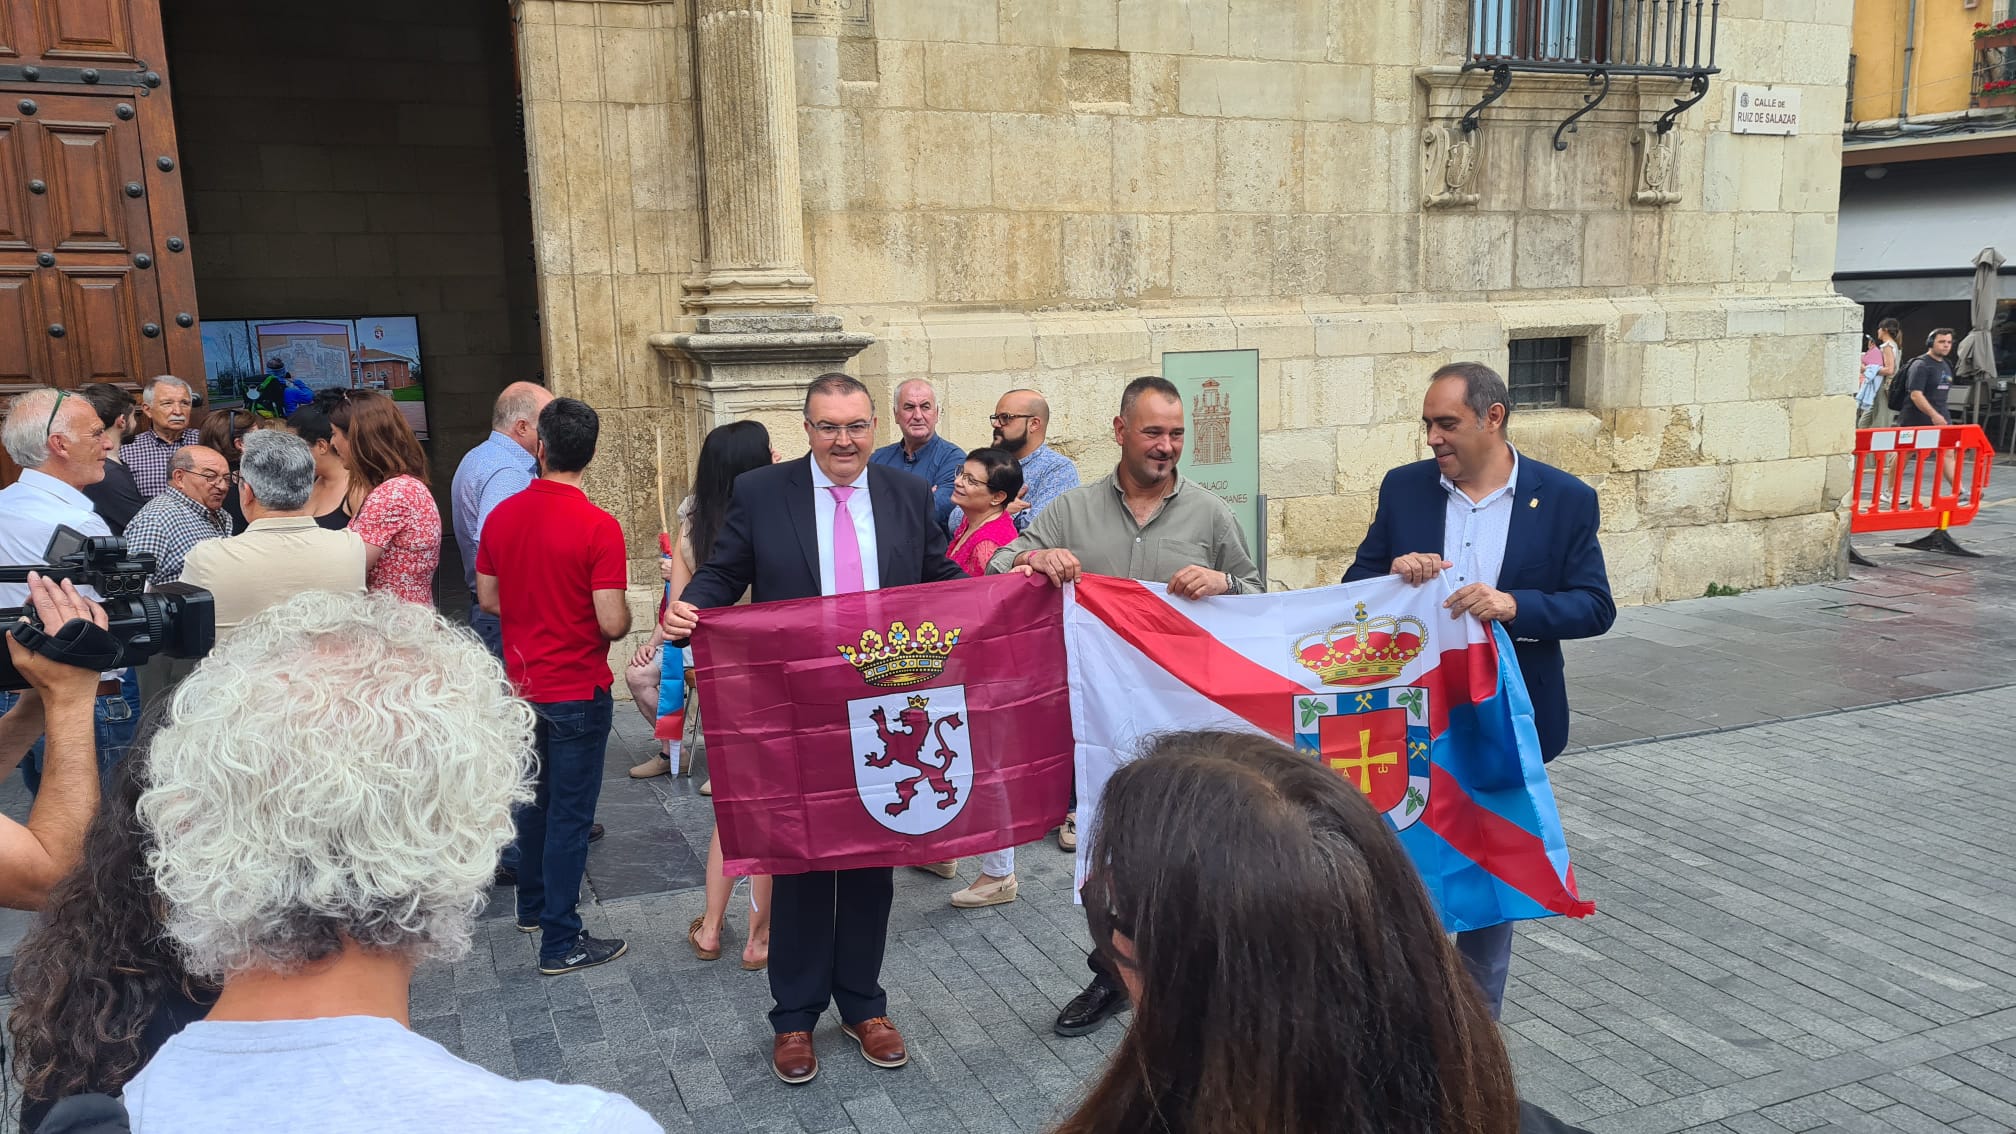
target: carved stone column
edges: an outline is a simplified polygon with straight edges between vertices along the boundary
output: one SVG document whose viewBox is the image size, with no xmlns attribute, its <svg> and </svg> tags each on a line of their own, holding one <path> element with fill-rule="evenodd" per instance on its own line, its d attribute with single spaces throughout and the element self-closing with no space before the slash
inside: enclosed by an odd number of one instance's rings
<svg viewBox="0 0 2016 1134">
<path fill-rule="evenodd" d="M 708 253 L 706 274 L 687 283 L 686 307 L 711 314 L 804 310 L 816 303 L 812 278 L 805 266 L 790 0 L 698 0 L 695 49 L 700 105 Z"/>
<path fill-rule="evenodd" d="M 782 447 L 791 448 L 805 387 L 814 376 L 838 369 L 874 341 L 873 335 L 845 331 L 840 315 L 815 313 L 814 281 L 805 264 L 790 0 L 697 0 L 695 58 L 699 95 L 707 252 L 705 273 L 685 282 L 687 315 L 679 329 L 652 335 L 649 341 L 662 357 L 675 411 L 685 425 L 684 458 L 688 465 L 709 428 L 749 417 L 766 423 Z"/>
</svg>

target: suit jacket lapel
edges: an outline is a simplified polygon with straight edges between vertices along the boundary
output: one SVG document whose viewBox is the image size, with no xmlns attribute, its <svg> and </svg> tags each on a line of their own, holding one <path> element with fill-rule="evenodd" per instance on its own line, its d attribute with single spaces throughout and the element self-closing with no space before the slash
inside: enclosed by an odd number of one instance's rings
<svg viewBox="0 0 2016 1134">
<path fill-rule="evenodd" d="M 815 594 L 821 590 L 822 575 L 817 540 L 816 516 L 814 512 L 815 503 L 812 497 L 812 481 L 809 469 L 810 455 L 795 462 L 796 467 L 788 478 L 785 502 L 790 525 L 800 544 Z"/>
<path fill-rule="evenodd" d="M 1539 545 L 1547 526 L 1551 524 L 1551 516 L 1543 515 L 1549 507 L 1538 468 L 1534 462 L 1522 456 L 1507 536 L 1506 547 L 1499 575 L 1499 589 L 1504 589 L 1506 582 L 1516 577 L 1516 572 L 1524 566 L 1531 550 Z"/>
</svg>

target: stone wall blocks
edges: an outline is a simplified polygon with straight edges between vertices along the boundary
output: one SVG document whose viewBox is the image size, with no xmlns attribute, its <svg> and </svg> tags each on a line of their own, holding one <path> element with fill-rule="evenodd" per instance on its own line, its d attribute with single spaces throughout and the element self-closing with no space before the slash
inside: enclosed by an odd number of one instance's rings
<svg viewBox="0 0 2016 1134">
<path fill-rule="evenodd" d="M 1831 510 L 1771 520 L 1755 525 L 1763 529 L 1765 555 L 1764 572 L 1766 585 L 1777 586 L 1793 585 L 1838 577 L 1845 554 L 1844 546 L 1848 533 L 1848 518 Z"/>
<path fill-rule="evenodd" d="M 821 300 L 831 304 L 924 302 L 929 298 L 931 281 L 927 227 L 919 213 L 848 212 L 813 214 L 807 218 L 806 232 L 809 266 L 817 279 Z"/>
<path fill-rule="evenodd" d="M 1821 396 L 1826 388 L 1827 340 L 1818 335 L 1768 337 L 1748 339 L 1750 359 L 1750 396 L 1759 399 L 1802 398 Z M 1852 358 L 1844 364 L 1851 369 L 1854 365 Z"/>
<path fill-rule="evenodd" d="M 1173 296 L 1184 299 L 1216 299 L 1238 296 L 1263 296 L 1273 293 L 1276 227 L 1275 218 L 1248 214 L 1202 214 L 1171 217 L 1171 258 L 1170 285 Z"/>
<path fill-rule="evenodd" d="M 1373 359 L 1369 357 L 1341 356 L 1283 361 L 1281 373 L 1280 426 L 1288 428 L 1320 426 L 1368 426 L 1373 422 Z"/>
<path fill-rule="evenodd" d="M 1329 0 L 1230 0 L 1230 54 L 1247 58 L 1320 60 L 1326 58 L 1331 48 Z"/>
<path fill-rule="evenodd" d="M 1699 402 L 1747 401 L 1752 395 L 1752 367 L 1755 360 L 1753 346 L 1760 340 L 1722 339 L 1702 340 L 1697 345 L 1695 400 Z"/>
<path fill-rule="evenodd" d="M 1103 116 L 1057 116 L 1026 114 L 995 114 L 990 117 L 994 203 L 1009 210 L 1056 210 L 1080 212 L 1111 212 L 1113 196 L 1111 120 Z"/>
<path fill-rule="evenodd" d="M 1236 304 L 1227 308 L 1235 326 L 1235 349 L 1258 349 L 1263 358 L 1309 357 L 1315 354 L 1315 329 L 1308 316 L 1299 310 L 1287 313 L 1243 310 Z"/>
<path fill-rule="evenodd" d="M 1327 63 L 1305 63 L 1300 65 L 1298 78 L 1300 107 L 1297 117 L 1306 122 L 1334 121 L 1367 122 L 1375 120 L 1375 75 L 1373 69 L 1359 65 L 1342 65 Z"/>
<path fill-rule="evenodd" d="M 1828 456 L 1853 452 L 1855 442 L 1855 423 L 1857 411 L 1853 397 L 1848 394 L 1790 400 L 1790 455 L 1794 457 Z"/>
<path fill-rule="evenodd" d="M 1619 315 L 1618 336 L 1622 342 L 1658 342 L 1666 339 L 1667 312 L 1663 310 L 1648 311 L 1626 311 Z"/>
<path fill-rule="evenodd" d="M 1343 427 L 1334 430 L 1336 483 L 1333 491 L 1340 494 L 1375 494 L 1387 472 L 1398 466 L 1421 460 L 1429 455 L 1420 423 L 1415 421 Z M 1286 484 L 1265 479 L 1264 451 L 1266 442 L 1263 437 L 1263 492 L 1287 494 L 1295 490 Z M 1325 491 L 1319 487 L 1304 491 Z"/>
<path fill-rule="evenodd" d="M 1605 425 L 1610 435 L 1611 453 L 1611 467 L 1621 473 L 1646 470 L 1656 466 L 1661 451 L 1664 431 L 1670 420 L 1670 413 L 1662 408 L 1625 407 L 1606 411 Z"/>
<path fill-rule="evenodd" d="M 1261 436 L 1261 490 L 1272 499 L 1293 496 L 1327 496 L 1338 492 L 1340 452 L 1337 445 L 1338 430 L 1314 428 L 1285 430 Z"/>
<path fill-rule="evenodd" d="M 1793 261 L 1793 215 L 1773 213 L 1744 213 L 1735 215 L 1732 263 L 1732 280 L 1739 283 L 1780 282 L 1789 280 Z"/>
<path fill-rule="evenodd" d="M 1115 207 L 1124 212 L 1202 213 L 1215 209 L 1217 190 L 1211 179 L 1195 176 L 1197 169 L 1215 169 L 1218 161 L 1218 124 L 1210 121 L 1179 118 L 1124 118 L 1113 123 L 1113 172 Z"/>
<path fill-rule="evenodd" d="M 1301 115 L 1303 96 L 1300 72 L 1296 68 L 1265 61 L 1184 56 L 1178 64 L 1178 108 L 1182 114 L 1202 117 L 1247 118 L 1293 120 Z"/>
<path fill-rule="evenodd" d="M 1733 466 L 1729 497 L 1729 519 L 1748 520 L 1807 514 L 1828 506 L 1823 502 L 1828 460 L 1822 456 Z"/>
<path fill-rule="evenodd" d="M 887 40 L 917 40 L 934 43 L 992 44 L 1000 41 L 1000 16 L 998 0 L 931 0 L 927 3 L 885 3 L 875 5 L 872 10 L 877 38 Z"/>
<path fill-rule="evenodd" d="M 926 314 L 923 324 L 930 346 L 932 371 L 936 373 L 955 373 L 979 371 L 1027 371 L 1036 365 L 1034 326 L 1026 315 L 1002 312 L 970 315 L 947 314 Z"/>
<path fill-rule="evenodd" d="M 1719 463 L 1784 460 L 1790 455 L 1790 418 L 1782 403 L 1773 402 L 1710 403 L 1701 407 L 1701 453 L 1708 460 Z"/>
<path fill-rule="evenodd" d="M 999 30 L 1002 41 L 1079 48 L 1111 49 L 1118 46 L 1116 0 L 999 0 Z"/>
<path fill-rule="evenodd" d="M 1069 53 L 1059 48 L 1016 46 L 992 46 L 966 42 L 932 40 L 924 43 L 924 102 L 934 109 L 1049 114 L 1067 111 L 1065 69 Z"/>
<path fill-rule="evenodd" d="M 1765 585 L 1767 576 L 1763 525 L 1748 523 L 1727 523 L 1666 529 L 1658 560 L 1656 598 L 1667 599 L 1702 596 L 1710 583 L 1745 588 Z"/>
<path fill-rule="evenodd" d="M 1358 355 L 1373 356 L 1409 353 L 1413 350 L 1413 331 L 1403 314 L 1403 309 L 1396 307 L 1389 314 L 1345 313 L 1319 313 L 1311 315 L 1315 336 L 1315 353 L 1320 357 Z"/>
<path fill-rule="evenodd" d="M 1229 120 L 1218 123 L 1216 154 L 1217 159 L 1216 206 L 1222 212 L 1287 214 L 1296 212 L 1303 187 L 1302 158 L 1303 151 L 1302 126 L 1295 122 Z M 1196 155 L 1184 154 L 1178 156 L 1194 171 Z"/>
<path fill-rule="evenodd" d="M 1613 598 L 1619 605 L 1637 604 L 1655 601 L 1660 597 L 1658 563 L 1666 541 L 1664 529 L 1641 529 L 1633 531 L 1602 532 L 1600 542 Z"/>
<path fill-rule="evenodd" d="M 1638 475 L 1627 472 L 1612 472 L 1584 477 L 1597 492 L 1601 519 L 1600 530 L 1607 540 L 1609 533 L 1636 530 L 1643 525 L 1638 504 Z"/>
<path fill-rule="evenodd" d="M 1358 494 L 1341 495 L 1269 497 L 1270 516 L 1279 516 L 1276 545 L 1283 553 L 1333 559 L 1341 557 L 1346 562 L 1366 536 L 1375 504 L 1372 495 Z M 1341 570 L 1330 574 L 1324 581 L 1333 582 L 1342 574 Z M 1274 573 L 1270 554 L 1270 576 Z"/>
<path fill-rule="evenodd" d="M 1523 410 L 1512 418 L 1512 435 L 1521 451 L 1573 474 L 1586 477 L 1600 475 L 1610 469 L 1609 439 L 1600 416 L 1579 409 Z"/>
<path fill-rule="evenodd" d="M 1641 375 L 1641 400 L 1646 405 L 1681 405 L 1697 401 L 1697 370 L 1699 352 L 1697 344 L 1666 342 L 1644 345 Z"/>
<path fill-rule="evenodd" d="M 1446 211 L 1422 217 L 1421 287 L 1434 292 L 1471 293 L 1509 289 L 1513 283 L 1514 245 L 1512 228 L 1495 215 Z"/>
<path fill-rule="evenodd" d="M 1228 0 L 1185 0 L 1181 5 L 1171 5 L 1168 0 L 1117 0 L 1117 45 L 1124 51 L 1175 55 L 1220 56 L 1228 54 L 1230 29 Z"/>
<path fill-rule="evenodd" d="M 1087 366 L 1105 364 L 1145 371 L 1148 367 L 1150 336 L 1148 324 L 1137 315 L 1118 312 L 1110 316 L 1080 316 L 1040 313 L 1032 317 L 1032 330 L 1036 343 L 1037 365 L 1047 368 Z"/>
</svg>

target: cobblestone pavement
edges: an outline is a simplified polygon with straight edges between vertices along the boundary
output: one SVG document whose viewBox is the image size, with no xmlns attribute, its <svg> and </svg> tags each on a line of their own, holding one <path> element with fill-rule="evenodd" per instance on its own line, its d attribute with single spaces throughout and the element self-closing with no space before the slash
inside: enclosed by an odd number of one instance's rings
<svg viewBox="0 0 2016 1134">
<path fill-rule="evenodd" d="M 2005 728 L 2016 652 L 2016 494 L 2004 491 L 1959 538 L 1989 559 L 1935 559 L 1865 536 L 1856 545 L 1880 565 L 1841 582 L 1627 610 L 1610 637 L 1570 649 L 1577 747 L 1553 767 L 1582 890 L 1600 904 L 1595 917 L 1522 926 L 1504 1031 L 1526 1096 L 1597 1132 L 2016 1131 L 2016 873 L 2008 868 L 2007 833 L 2016 823 L 2015 746 Z M 629 781 L 621 772 L 649 746 L 640 717 L 620 714 L 600 813 L 613 829 L 591 864 L 590 931 L 629 938 L 631 954 L 607 967 L 559 979 L 534 974 L 535 942 L 511 929 L 508 895 L 493 906 L 468 960 L 421 971 L 411 1001 L 414 1028 L 501 1074 L 587 1082 L 629 1094 L 672 1131 L 1042 1131 L 1101 1066 L 1121 1027 L 1067 1041 L 1048 1030 L 1055 1011 L 1082 986 L 1087 933 L 1069 897 L 1069 858 L 1050 844 L 1021 855 L 1019 902 L 969 913 L 945 905 L 957 883 L 901 870 L 884 980 L 914 1056 L 909 1068 L 883 1072 L 858 1059 L 829 1014 L 818 1034 L 824 1069 L 811 1085 L 787 1088 L 768 1073 L 767 979 L 736 967 L 743 917 L 735 915 L 723 960 L 699 963 L 683 942 L 702 895 L 688 884 L 704 851 L 712 811 L 691 780 Z M 654 847 L 665 876 L 649 876 Z"/>
<path fill-rule="evenodd" d="M 2002 692 L 1947 695 L 1817 718 L 1582 753 L 1555 764 L 1555 780 L 1584 892 L 1600 903 L 1594 918 L 1522 926 L 1504 1032 L 1526 1096 L 1600 1133 L 1956 1130 L 1979 1134 L 2016 1129 L 2016 885 L 2007 866 L 2006 833 L 2016 820 Z M 818 1032 L 824 1069 L 809 1086 L 785 1088 L 768 1073 L 767 983 L 731 961 L 697 962 L 684 947 L 684 925 L 701 908 L 698 892 L 615 900 L 590 911 L 590 927 L 630 938 L 632 955 L 600 970 L 555 980 L 533 975 L 533 943 L 502 921 L 487 922 L 469 961 L 421 973 L 412 1001 L 415 1028 L 503 1074 L 580 1080 L 629 1093 L 673 1131 L 1040 1131 L 1102 1063 L 1120 1028 L 1066 1041 L 1049 1033 L 1051 1016 L 1081 985 L 1086 934 L 1068 895 L 1068 858 L 1052 845 L 1024 851 L 1019 902 L 971 913 L 944 905 L 956 883 L 900 871 L 885 984 L 915 1057 L 903 1071 L 876 1071 L 856 1057 L 830 1016 Z M 674 782 L 673 812 L 686 838 L 705 838 L 703 801 Z"/>
</svg>

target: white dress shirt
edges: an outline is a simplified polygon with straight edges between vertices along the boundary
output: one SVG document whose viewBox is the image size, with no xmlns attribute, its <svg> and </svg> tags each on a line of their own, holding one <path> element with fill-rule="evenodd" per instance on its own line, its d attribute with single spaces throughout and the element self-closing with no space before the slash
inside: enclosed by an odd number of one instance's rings
<svg viewBox="0 0 2016 1134">
<path fill-rule="evenodd" d="M 1464 491 L 1445 476 L 1439 480 L 1447 495 L 1443 557 L 1454 564 L 1449 573 L 1455 588 L 1478 582 L 1497 588 L 1504 558 L 1518 480 L 1518 453 L 1513 449 L 1513 464 L 1507 484 L 1478 501 L 1472 501 Z"/>
<path fill-rule="evenodd" d="M 110 529 L 81 490 L 37 470 L 23 470 L 17 482 L 0 491 L 0 565 L 43 565 L 47 547 L 58 526 L 67 526 L 87 536 L 111 536 Z M 27 601 L 28 589 L 26 583 L 0 583 L 0 608 L 20 607 Z M 87 597 L 98 598 L 91 588 L 78 588 Z"/>
<path fill-rule="evenodd" d="M 813 499 L 822 596 L 836 594 L 836 577 L 834 553 L 834 525 L 836 497 L 826 489 L 837 484 L 821 467 L 815 458 L 808 458 L 813 486 Z M 862 563 L 864 590 L 879 590 L 879 567 L 868 472 L 865 466 L 852 482 L 854 490 L 847 503 L 856 530 Z"/>
</svg>

